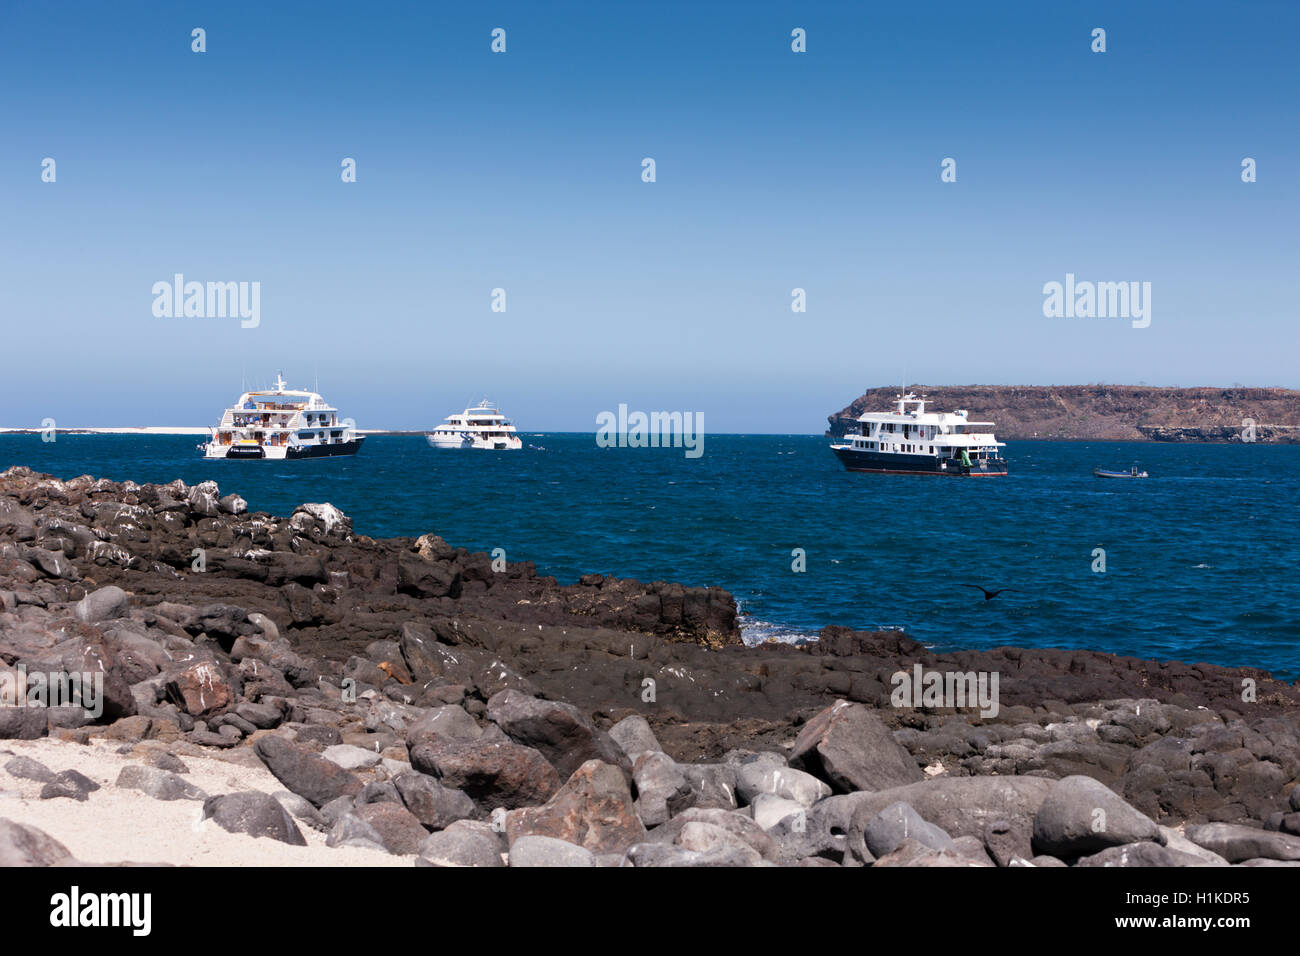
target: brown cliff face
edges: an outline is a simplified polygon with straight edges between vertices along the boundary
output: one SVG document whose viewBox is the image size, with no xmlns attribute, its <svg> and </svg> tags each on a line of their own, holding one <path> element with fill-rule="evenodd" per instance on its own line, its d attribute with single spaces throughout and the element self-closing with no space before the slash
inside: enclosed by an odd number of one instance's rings
<svg viewBox="0 0 1300 956">
<path fill-rule="evenodd" d="M 1249 419 L 1254 423 L 1254 440 L 1263 443 L 1300 443 L 1300 391 L 1278 388 L 1176 388 L 1112 385 L 1045 386 L 909 386 L 908 390 L 927 397 L 927 411 L 950 411 L 965 407 L 973 420 L 994 421 L 1000 440 L 1098 440 L 1240 442 L 1247 433 Z M 897 385 L 869 390 L 847 407 L 828 417 L 830 437 L 840 437 L 864 411 L 887 411 L 898 393 Z"/>
</svg>

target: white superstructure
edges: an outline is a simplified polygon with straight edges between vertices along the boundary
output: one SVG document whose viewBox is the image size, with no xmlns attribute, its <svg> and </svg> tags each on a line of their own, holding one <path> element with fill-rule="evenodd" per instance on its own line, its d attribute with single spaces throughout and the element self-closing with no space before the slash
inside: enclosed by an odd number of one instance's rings
<svg viewBox="0 0 1300 956">
<path fill-rule="evenodd" d="M 522 448 L 522 443 L 517 435 L 515 426 L 504 416 L 496 405 L 485 399 L 476 405 L 467 408 L 462 412 L 451 415 L 426 436 L 431 447 L 442 449 L 464 449 L 517 450 Z"/>
<path fill-rule="evenodd" d="M 206 458 L 251 459 L 292 459 L 356 454 L 364 440 L 357 432 L 351 420 L 340 417 L 338 409 L 326 402 L 318 393 L 288 388 L 279 372 L 273 388 L 244 392 L 236 403 L 224 411 L 219 424 L 211 430 L 211 440 L 199 446 Z"/>
<path fill-rule="evenodd" d="M 848 470 L 859 471 L 968 475 L 1006 475 L 1008 462 L 999 453 L 1004 444 L 997 441 L 992 431 L 994 423 L 970 420 L 965 408 L 949 413 L 925 412 L 925 399 L 909 393 L 898 396 L 892 412 L 869 412 L 858 417 L 859 432 L 844 435 L 844 442 L 830 446 Z"/>
</svg>

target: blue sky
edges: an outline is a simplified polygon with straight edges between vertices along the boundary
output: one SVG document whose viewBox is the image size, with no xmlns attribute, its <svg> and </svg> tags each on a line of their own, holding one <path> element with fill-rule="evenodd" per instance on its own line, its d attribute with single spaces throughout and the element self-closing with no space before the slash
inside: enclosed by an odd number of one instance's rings
<svg viewBox="0 0 1300 956">
<path fill-rule="evenodd" d="M 1300 85 L 1295 78 L 1300 5 L 1289 3 L 1016 3 L 942 6 L 847 3 L 466 4 L 40 3 L 12 0 L 0 8 L 0 311 L 3 317 L 0 425 L 210 424 L 242 385 L 284 377 L 319 389 L 363 427 L 423 428 L 486 393 L 528 430 L 591 430 L 601 409 L 700 410 L 710 431 L 813 432 L 865 387 L 900 382 L 1022 384 L 1118 383 L 1300 385 L 1296 356 Z M 1151 281 L 1153 322 L 1044 318 L 1042 285 L 1070 273 L 1095 281 Z M 188 280 L 261 282 L 261 325 L 245 330 L 233 319 L 155 318 L 151 287 L 180 271 Z M 806 28 L 808 53 L 790 52 L 792 28 Z M 358 182 L 340 182 L 342 158 L 357 159 Z M 507 29 L 507 53 L 490 52 L 492 28 Z M 1107 53 L 1090 51 L 1092 28 L 1107 29 Z M 957 182 L 940 183 L 942 158 L 957 160 Z M 207 53 L 191 52 L 191 28 L 207 30 Z M 807 290 L 807 313 L 790 311 L 792 288 Z M 1257 160 L 1258 182 L 1241 182 L 1242 158 Z M 41 183 L 42 158 L 57 160 L 57 182 Z M 642 157 L 656 159 L 657 182 L 641 182 Z M 491 312 L 491 289 L 506 289 L 507 312 Z"/>
</svg>

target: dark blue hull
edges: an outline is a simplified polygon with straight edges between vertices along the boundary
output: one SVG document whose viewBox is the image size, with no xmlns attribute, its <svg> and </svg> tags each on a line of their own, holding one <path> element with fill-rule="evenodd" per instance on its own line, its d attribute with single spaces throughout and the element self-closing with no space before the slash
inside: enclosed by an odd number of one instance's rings
<svg viewBox="0 0 1300 956">
<path fill-rule="evenodd" d="M 330 444 L 310 445 L 289 448 L 286 453 L 286 459 L 316 458 L 355 455 L 360 449 L 366 437 L 362 436 L 350 441 Z"/>
<path fill-rule="evenodd" d="M 1008 473 L 1007 461 L 1003 458 L 973 459 L 970 466 L 963 465 L 957 458 L 941 458 L 929 455 L 875 452 L 844 447 L 831 447 L 846 469 L 850 471 L 889 474 L 910 474 L 945 475 L 963 477 L 1004 476 Z"/>
<path fill-rule="evenodd" d="M 310 458 L 321 458 L 356 455 L 366 437 L 362 436 L 351 441 L 338 443 L 292 447 L 286 449 L 285 459 L 292 460 Z M 228 460 L 265 460 L 267 457 L 261 445 L 232 445 L 224 457 Z"/>
</svg>

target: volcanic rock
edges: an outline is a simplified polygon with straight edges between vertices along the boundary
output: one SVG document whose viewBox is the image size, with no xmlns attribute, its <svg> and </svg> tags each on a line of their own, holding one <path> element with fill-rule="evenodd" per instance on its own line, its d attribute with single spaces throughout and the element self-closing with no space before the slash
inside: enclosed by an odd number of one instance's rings
<svg viewBox="0 0 1300 956">
<path fill-rule="evenodd" d="M 798 736 L 789 759 L 790 766 L 804 769 L 825 780 L 840 793 L 861 790 L 879 791 L 922 780 L 923 775 L 909 753 L 897 743 L 882 721 L 863 705 L 840 700 L 808 722 Z"/>
<path fill-rule="evenodd" d="M 437 778 L 444 786 L 463 791 L 483 810 L 534 806 L 544 802 L 560 788 L 560 779 L 555 770 L 537 750 L 510 742 L 438 741 L 426 737 L 410 749 L 412 768 Z"/>
<path fill-rule="evenodd" d="M 269 735 L 257 741 L 253 749 L 272 773 L 287 789 L 305 798 L 318 808 L 341 796 L 354 797 L 362 788 L 362 782 L 352 773 L 302 747 L 298 746 L 279 736 Z"/>
<path fill-rule="evenodd" d="M 1282 861 L 1300 861 L 1300 838 L 1279 833 L 1260 830 L 1244 826 L 1218 823 L 1187 827 L 1185 836 L 1190 841 L 1225 858 L 1230 863 L 1238 863 L 1248 860 L 1260 858 Z"/>
<path fill-rule="evenodd" d="M 263 837 L 298 846 L 306 846 L 306 840 L 288 812 L 272 796 L 256 791 L 243 791 L 208 798 L 204 801 L 202 813 L 204 819 L 211 819 L 228 832 L 247 834 L 254 837 Z"/>
<path fill-rule="evenodd" d="M 167 801 L 180 799 L 207 800 L 207 794 L 175 773 L 153 767 L 137 765 L 126 765 L 120 772 L 116 782 L 116 786 L 140 790 L 157 799 Z"/>
<path fill-rule="evenodd" d="M 1055 782 L 1045 797 L 1034 818 L 1033 846 L 1039 852 L 1064 858 L 1093 854 L 1110 847 L 1145 841 L 1159 841 L 1160 833 L 1156 823 L 1133 808 L 1111 790 L 1090 777 L 1071 776 Z"/>
<path fill-rule="evenodd" d="M 583 764 L 543 806 L 514 810 L 506 815 L 505 830 L 509 843 L 524 835 L 550 836 L 586 848 L 594 853 L 610 853 L 621 852 L 644 837 L 645 829 L 636 814 L 632 796 L 623 772 L 616 766 L 596 760 L 589 760 Z"/>
</svg>

